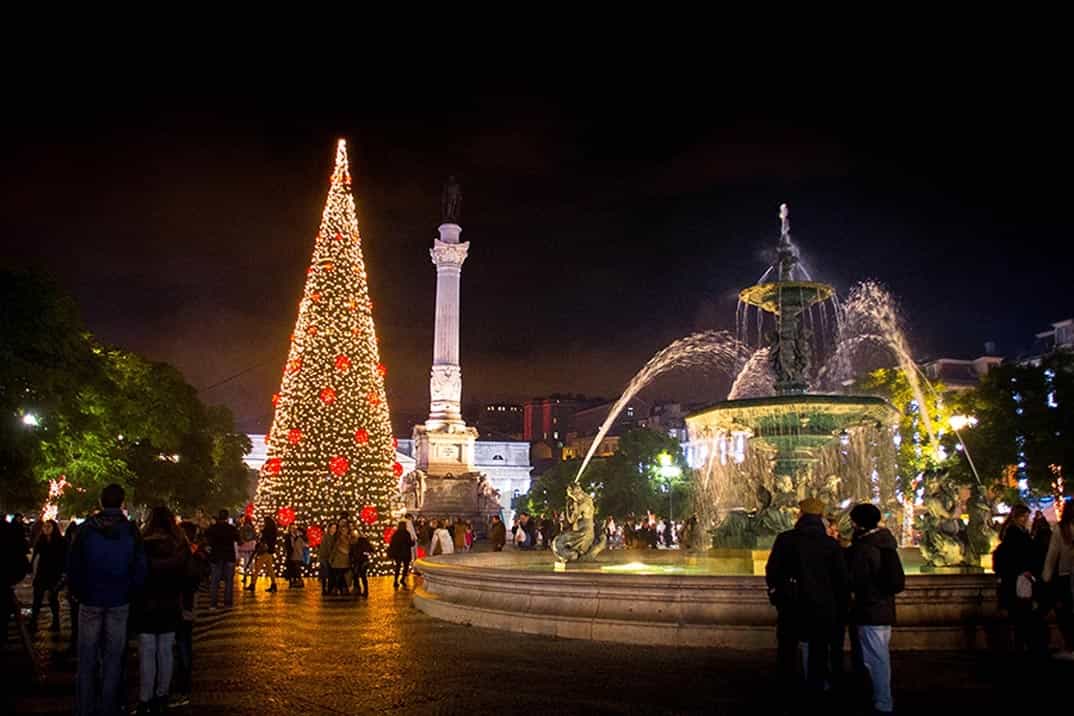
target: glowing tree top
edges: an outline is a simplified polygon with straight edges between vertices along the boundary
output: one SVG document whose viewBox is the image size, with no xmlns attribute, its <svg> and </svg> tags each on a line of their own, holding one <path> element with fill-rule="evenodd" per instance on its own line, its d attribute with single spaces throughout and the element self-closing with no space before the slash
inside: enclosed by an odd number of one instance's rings
<svg viewBox="0 0 1074 716">
<path fill-rule="evenodd" d="M 255 515 L 258 522 L 271 515 L 284 527 L 292 521 L 315 539 L 344 514 L 364 531 L 375 547 L 374 571 L 385 572 L 386 550 L 384 535 L 391 525 L 390 505 L 401 466 L 396 463 L 384 378 L 386 370 L 380 360 L 348 164 L 345 141 L 340 139 L 325 206 L 278 393 L 272 398 L 276 411 L 267 440 L 267 455 L 259 480 Z"/>
</svg>

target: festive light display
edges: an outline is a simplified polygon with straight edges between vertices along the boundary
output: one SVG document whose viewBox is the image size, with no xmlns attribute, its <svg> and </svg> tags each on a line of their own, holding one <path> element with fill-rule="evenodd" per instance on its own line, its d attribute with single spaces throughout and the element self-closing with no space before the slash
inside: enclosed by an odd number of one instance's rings
<svg viewBox="0 0 1074 716">
<path fill-rule="evenodd" d="M 293 510 L 295 524 L 305 531 L 311 548 L 322 541 L 325 527 L 345 515 L 352 521 L 360 513 L 374 547 L 371 574 L 389 574 L 390 567 L 384 533 L 391 523 L 391 500 L 396 489 L 394 447 L 384 383 L 385 368 L 380 361 L 348 165 L 345 141 L 340 140 L 324 211 L 316 240 L 279 391 L 273 398 L 275 413 L 268 437 L 267 458 L 262 468 L 255 502 L 258 521 L 285 508 Z M 276 560 L 281 569 L 286 560 Z"/>
<path fill-rule="evenodd" d="M 281 507 L 276 513 L 276 521 L 279 526 L 285 528 L 289 527 L 295 520 L 295 511 L 289 507 Z"/>
</svg>

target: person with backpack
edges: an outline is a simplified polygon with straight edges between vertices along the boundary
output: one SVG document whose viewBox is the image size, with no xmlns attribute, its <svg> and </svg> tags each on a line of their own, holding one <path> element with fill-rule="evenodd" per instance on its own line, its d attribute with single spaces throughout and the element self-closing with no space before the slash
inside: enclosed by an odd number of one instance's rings
<svg viewBox="0 0 1074 716">
<path fill-rule="evenodd" d="M 893 709 L 891 686 L 890 647 L 891 630 L 895 622 L 895 595 L 905 589 L 905 576 L 899 555 L 897 542 L 889 530 L 880 526 L 881 514 L 875 504 L 863 503 L 855 506 L 849 514 L 854 530 L 853 540 L 846 555 L 849 572 L 852 601 L 850 612 L 850 623 L 853 630 L 852 641 L 856 668 L 868 673 L 872 686 L 873 709 L 878 713 L 891 713 Z"/>
<path fill-rule="evenodd" d="M 229 510 L 221 509 L 218 514 L 215 523 L 204 531 L 204 535 L 208 550 L 211 573 L 209 585 L 210 603 L 210 610 L 217 609 L 219 584 L 223 581 L 224 593 L 224 609 L 231 609 L 233 604 L 234 576 L 237 544 L 240 538 L 239 532 L 229 521 Z"/>
<path fill-rule="evenodd" d="M 836 628 L 844 617 L 849 594 L 847 569 L 842 549 L 837 542 L 829 537 L 822 517 L 825 506 L 820 500 L 810 498 L 799 502 L 800 517 L 793 528 L 778 535 L 773 545 L 766 567 L 766 582 L 770 601 L 777 609 L 777 664 L 784 687 L 792 687 L 800 683 L 795 675 L 799 642 L 807 645 L 805 685 L 810 696 L 816 700 L 828 686 L 828 671 Z M 795 689 L 788 688 L 783 693 L 790 698 Z"/>
<path fill-rule="evenodd" d="M 1045 625 L 1033 602 L 1036 580 L 1033 570 L 1037 562 L 1036 550 L 1029 532 L 1030 510 L 1025 504 L 1016 504 L 1012 508 L 1001 530 L 1000 542 L 993 554 L 993 569 L 999 579 L 997 593 L 1000 608 L 1006 611 L 1014 633 L 1015 649 L 1018 653 L 1027 652 L 1034 656 L 1043 656 L 1047 650 L 1047 633 Z"/>
<path fill-rule="evenodd" d="M 79 604 L 79 627 L 76 714 L 87 715 L 96 713 L 113 714 L 118 712 L 121 702 L 120 686 L 127 636 L 128 619 L 132 594 L 142 587 L 147 571 L 147 562 L 141 537 L 135 525 L 128 520 L 122 509 L 125 498 L 124 490 L 118 484 L 110 484 L 101 491 L 100 502 L 101 510 L 81 524 L 67 559 L 68 584 Z"/>
<path fill-rule="evenodd" d="M 143 587 L 135 600 L 134 621 L 138 636 L 140 676 L 138 714 L 162 713 L 166 707 L 173 673 L 175 637 L 182 620 L 182 597 L 192 557 L 185 535 L 179 528 L 171 511 L 166 506 L 158 506 L 153 509 L 143 533 L 143 542 L 148 565 L 148 573 Z"/>
</svg>

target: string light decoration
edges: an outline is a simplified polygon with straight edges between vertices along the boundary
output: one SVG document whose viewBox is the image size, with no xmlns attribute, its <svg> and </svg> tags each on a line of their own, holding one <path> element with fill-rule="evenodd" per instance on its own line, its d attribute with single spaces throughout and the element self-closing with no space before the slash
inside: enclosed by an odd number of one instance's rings
<svg viewBox="0 0 1074 716">
<path fill-rule="evenodd" d="M 293 512 L 294 524 L 305 530 L 311 548 L 319 544 L 327 527 L 345 514 L 353 525 L 358 514 L 373 515 L 375 520 L 361 523 L 374 548 L 371 574 L 390 574 L 391 565 L 383 536 L 390 525 L 391 505 L 396 486 L 394 445 L 384 381 L 385 370 L 380 360 L 344 139 L 339 141 L 328 193 L 278 393 L 273 396 L 275 411 L 268 437 L 267 458 L 261 471 L 255 503 L 258 523 L 284 509 Z M 284 566 L 282 539 L 277 565 Z M 317 570 L 315 558 L 307 571 Z"/>
</svg>

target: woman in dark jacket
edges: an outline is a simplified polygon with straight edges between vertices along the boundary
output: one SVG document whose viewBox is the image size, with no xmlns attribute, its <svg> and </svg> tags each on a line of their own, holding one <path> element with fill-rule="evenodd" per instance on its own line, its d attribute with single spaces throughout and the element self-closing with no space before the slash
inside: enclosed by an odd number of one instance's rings
<svg viewBox="0 0 1074 716">
<path fill-rule="evenodd" d="M 368 572 L 371 556 L 373 552 L 373 547 L 369 540 L 357 528 L 354 532 L 350 548 L 350 557 L 354 583 L 355 595 L 367 599 L 369 594 L 368 581 Z"/>
<path fill-rule="evenodd" d="M 1014 630 L 1015 646 L 1018 651 L 1026 650 L 1035 654 L 1046 652 L 1046 638 L 1043 621 L 1034 606 L 1032 597 L 1018 596 L 1018 584 L 1020 576 L 1030 584 L 1035 584 L 1036 550 L 1029 532 L 1030 509 L 1021 503 L 1013 507 L 1002 529 L 1001 542 L 993 554 L 993 567 L 999 578 L 999 607 L 1006 610 Z"/>
<path fill-rule="evenodd" d="M 150 519 L 143 532 L 143 543 L 148 565 L 147 578 L 135 602 L 134 623 L 139 636 L 140 684 L 138 713 L 149 713 L 151 708 L 155 711 L 166 708 L 173 668 L 173 652 L 176 634 L 182 619 L 182 598 L 190 570 L 191 551 L 185 536 L 179 529 L 172 513 L 164 505 L 153 508 Z"/>
<path fill-rule="evenodd" d="M 60 627 L 59 616 L 59 602 L 58 593 L 65 563 L 66 543 L 57 523 L 52 519 L 43 522 L 41 531 L 33 545 L 33 558 L 36 563 L 33 581 L 33 598 L 31 620 L 31 627 L 37 629 L 37 623 L 45 592 L 49 591 L 49 606 L 52 614 L 51 631 L 58 631 Z"/>
<path fill-rule="evenodd" d="M 394 562 L 394 587 L 408 589 L 405 581 L 409 573 L 411 554 L 411 549 L 414 545 L 413 540 L 410 535 L 405 521 L 400 521 L 389 543 L 388 555 Z M 400 578 L 400 571 L 403 572 Z"/>
</svg>

